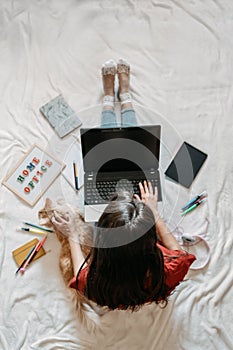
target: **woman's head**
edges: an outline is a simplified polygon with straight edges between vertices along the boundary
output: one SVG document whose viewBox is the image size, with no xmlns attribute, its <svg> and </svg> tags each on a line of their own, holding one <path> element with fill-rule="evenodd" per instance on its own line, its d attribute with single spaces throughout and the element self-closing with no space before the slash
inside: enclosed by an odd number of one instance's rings
<svg viewBox="0 0 233 350">
<path fill-rule="evenodd" d="M 90 299 L 94 300 L 100 305 L 106 305 L 111 309 L 119 308 L 126 309 L 128 308 L 133 310 L 148 301 L 153 301 L 157 302 L 166 300 L 167 289 L 164 280 L 164 266 L 162 253 L 156 245 L 157 240 L 154 216 L 150 208 L 142 202 L 137 200 L 129 192 L 122 192 L 114 196 L 102 215 L 98 222 L 95 234 L 95 246 L 93 250 L 90 267 L 87 280 L 86 294 Z"/>
<path fill-rule="evenodd" d="M 98 248 L 111 248 L 127 246 L 129 249 L 129 243 L 134 242 L 138 245 L 137 239 L 142 237 L 146 234 L 151 236 L 154 242 L 156 240 L 155 227 L 155 220 L 152 211 L 142 202 L 135 199 L 130 192 L 124 192 L 116 193 L 112 198 L 99 220 L 97 226 L 95 241 L 95 246 Z"/>
</svg>

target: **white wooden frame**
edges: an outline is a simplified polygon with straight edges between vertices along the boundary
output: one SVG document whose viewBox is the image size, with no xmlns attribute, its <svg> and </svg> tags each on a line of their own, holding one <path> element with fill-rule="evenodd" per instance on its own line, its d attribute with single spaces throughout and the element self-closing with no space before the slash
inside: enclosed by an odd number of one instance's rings
<svg viewBox="0 0 233 350">
<path fill-rule="evenodd" d="M 31 206 L 35 204 L 55 179 L 61 172 L 65 166 L 65 165 L 53 156 L 36 144 L 35 143 L 17 164 L 11 172 L 3 179 L 2 183 L 9 189 L 26 202 Z"/>
</svg>

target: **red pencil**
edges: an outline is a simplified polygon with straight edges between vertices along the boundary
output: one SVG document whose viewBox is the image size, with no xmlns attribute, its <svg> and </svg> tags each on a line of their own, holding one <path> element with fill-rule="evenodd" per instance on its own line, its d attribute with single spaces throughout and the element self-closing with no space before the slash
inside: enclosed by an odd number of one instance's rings
<svg viewBox="0 0 233 350">
<path fill-rule="evenodd" d="M 43 245 L 46 239 L 47 239 L 47 235 L 39 242 L 38 242 L 36 246 L 35 247 L 35 248 L 30 255 L 20 270 L 21 274 L 23 274 L 24 273 L 26 268 L 30 263 L 32 260 L 36 255 L 40 249 Z"/>
</svg>

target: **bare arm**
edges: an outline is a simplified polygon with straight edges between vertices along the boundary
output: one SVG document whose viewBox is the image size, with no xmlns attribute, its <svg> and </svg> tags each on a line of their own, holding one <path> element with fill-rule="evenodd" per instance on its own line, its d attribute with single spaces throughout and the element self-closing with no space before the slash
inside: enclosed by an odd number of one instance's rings
<svg viewBox="0 0 233 350">
<path fill-rule="evenodd" d="M 144 187 L 141 182 L 139 185 L 141 195 L 141 199 L 140 198 L 139 196 L 135 195 L 135 197 L 139 200 L 141 200 L 147 205 L 149 206 L 153 213 L 155 217 L 156 225 L 156 230 L 158 234 L 163 245 L 167 248 L 171 250 L 182 250 L 182 248 L 179 244 L 166 225 L 162 219 L 159 215 L 157 208 L 157 201 L 158 195 L 157 188 L 153 189 L 151 183 L 149 182 L 144 181 Z"/>
<path fill-rule="evenodd" d="M 73 239 L 69 239 L 69 241 L 71 252 L 72 261 L 74 274 L 76 276 L 79 270 L 85 259 L 79 243 L 74 241 Z M 86 265 L 86 263 L 85 263 L 83 267 L 87 266 Z"/>
<path fill-rule="evenodd" d="M 157 234 L 158 234 L 163 245 L 167 248 L 171 250 L 182 250 L 182 248 L 179 244 L 175 237 L 172 234 L 164 222 L 161 217 L 158 216 L 156 220 L 156 228 Z"/>
<path fill-rule="evenodd" d="M 75 213 L 70 212 L 65 215 L 61 215 L 55 211 L 54 212 L 54 216 L 52 220 L 53 223 L 60 232 L 68 239 L 70 246 L 72 262 L 74 274 L 76 276 L 79 270 L 85 259 L 78 239 L 78 235 L 75 231 Z"/>
</svg>

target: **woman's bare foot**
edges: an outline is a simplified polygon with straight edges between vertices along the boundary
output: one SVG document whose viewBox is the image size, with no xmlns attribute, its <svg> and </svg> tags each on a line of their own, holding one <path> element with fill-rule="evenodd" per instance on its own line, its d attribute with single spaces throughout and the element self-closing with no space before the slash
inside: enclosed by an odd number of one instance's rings
<svg viewBox="0 0 233 350">
<path fill-rule="evenodd" d="M 103 110 L 113 110 L 114 108 L 114 84 L 116 71 L 117 66 L 114 60 L 108 60 L 110 61 L 106 61 L 102 67 L 103 88 L 104 92 L 103 105 Z"/>
<path fill-rule="evenodd" d="M 119 83 L 119 95 L 121 102 L 121 109 L 132 108 L 133 108 L 132 102 L 131 101 L 131 97 L 129 92 L 130 88 L 130 67 L 129 63 L 125 60 L 123 59 L 119 59 L 117 66 L 117 70 Z"/>
</svg>

